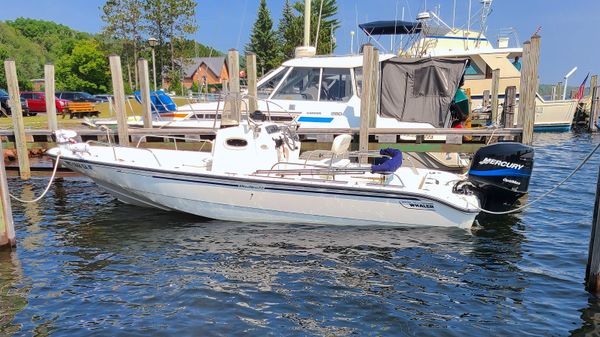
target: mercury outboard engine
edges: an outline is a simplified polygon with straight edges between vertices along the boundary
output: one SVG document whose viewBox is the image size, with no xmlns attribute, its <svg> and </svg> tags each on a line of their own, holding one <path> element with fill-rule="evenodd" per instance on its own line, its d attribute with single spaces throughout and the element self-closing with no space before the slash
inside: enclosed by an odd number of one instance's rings
<svg viewBox="0 0 600 337">
<path fill-rule="evenodd" d="M 520 143 L 510 142 L 498 143 L 480 148 L 475 154 L 471 162 L 470 168 L 468 172 L 468 180 L 475 188 L 475 193 L 479 195 L 481 202 L 482 208 L 490 210 L 504 210 L 510 208 L 516 201 L 520 197 L 527 193 L 533 166 L 534 151 L 532 147 Z"/>
</svg>

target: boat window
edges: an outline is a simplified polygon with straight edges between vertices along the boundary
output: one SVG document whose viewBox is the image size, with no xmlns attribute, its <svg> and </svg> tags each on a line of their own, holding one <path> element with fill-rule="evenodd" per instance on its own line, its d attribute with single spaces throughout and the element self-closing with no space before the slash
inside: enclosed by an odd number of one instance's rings
<svg viewBox="0 0 600 337">
<path fill-rule="evenodd" d="M 447 97 L 451 94 L 447 90 L 450 86 L 450 70 L 446 68 L 433 66 L 416 69 L 414 72 L 413 81 L 413 96 L 417 97 L 428 96 L 438 96 Z"/>
<path fill-rule="evenodd" d="M 273 99 L 294 100 L 317 100 L 319 92 L 319 84 L 320 68 L 293 68 L 292 70 L 274 94 Z"/>
<path fill-rule="evenodd" d="M 356 67 L 358 68 L 354 68 L 355 78 L 355 80 L 357 88 L 357 96 L 361 97 L 362 89 L 362 77 L 363 79 L 362 72 L 362 67 Z"/>
<path fill-rule="evenodd" d="M 320 101 L 331 101 L 346 102 L 352 97 L 352 83 L 349 69 L 330 69 L 324 68 L 323 70 L 321 84 Z"/>
<path fill-rule="evenodd" d="M 465 75 L 483 75 L 483 71 L 474 63 L 476 62 L 471 61 L 465 71 Z"/>
<path fill-rule="evenodd" d="M 277 86 L 287 72 L 289 68 L 286 67 L 281 69 L 278 73 L 273 76 L 268 80 L 260 84 L 257 89 L 257 97 L 261 99 L 267 99 L 271 94 Z"/>
</svg>

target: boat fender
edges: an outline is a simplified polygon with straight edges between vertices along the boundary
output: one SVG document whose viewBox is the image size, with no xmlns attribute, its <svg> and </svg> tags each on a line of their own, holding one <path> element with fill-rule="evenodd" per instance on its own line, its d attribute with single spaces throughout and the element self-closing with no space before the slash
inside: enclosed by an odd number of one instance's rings
<svg viewBox="0 0 600 337">
<path fill-rule="evenodd" d="M 394 172 L 401 167 L 403 159 L 401 150 L 390 148 L 380 149 L 380 154 L 388 157 L 383 157 L 376 163 L 371 166 L 371 173 L 385 173 Z"/>
</svg>

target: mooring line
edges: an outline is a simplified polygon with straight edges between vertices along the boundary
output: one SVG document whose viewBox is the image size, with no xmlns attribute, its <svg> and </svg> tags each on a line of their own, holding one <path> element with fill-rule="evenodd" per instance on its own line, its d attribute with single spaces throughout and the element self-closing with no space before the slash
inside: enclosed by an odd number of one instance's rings
<svg viewBox="0 0 600 337">
<path fill-rule="evenodd" d="M 10 197 L 20 202 L 27 203 L 34 203 L 42 199 L 47 193 L 54 180 L 59 164 L 60 156 L 60 152 L 59 154 L 57 154 L 55 165 L 51 176 L 48 184 L 44 191 L 38 198 L 31 200 L 24 200 L 17 197 L 9 193 Z"/>
<path fill-rule="evenodd" d="M 553 192 L 571 178 L 576 172 L 580 170 L 600 147 L 600 142 L 579 164 L 570 174 L 554 187 L 540 196 L 534 200 L 522 206 L 515 209 L 510 210 L 501 212 L 486 210 L 476 205 L 474 205 L 465 198 L 464 200 L 470 205 L 474 207 L 480 211 L 484 213 L 496 215 L 503 215 L 515 213 L 529 207 L 538 202 Z"/>
</svg>

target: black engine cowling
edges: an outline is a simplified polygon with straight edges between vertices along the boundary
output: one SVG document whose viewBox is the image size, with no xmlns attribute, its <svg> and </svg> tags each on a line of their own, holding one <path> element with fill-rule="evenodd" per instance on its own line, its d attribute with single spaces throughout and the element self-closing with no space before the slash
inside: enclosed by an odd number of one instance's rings
<svg viewBox="0 0 600 337">
<path fill-rule="evenodd" d="M 504 143 L 498 143 L 483 147 L 476 152 L 472 160 L 470 168 L 468 172 L 468 180 L 475 188 L 480 197 L 483 209 L 497 210 L 506 209 L 513 205 L 517 199 L 527 193 L 530 179 L 533 167 L 534 151 L 532 147 L 519 143 L 509 142 Z"/>
</svg>

